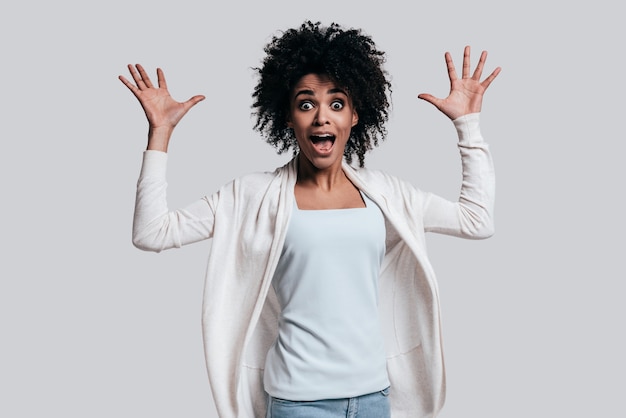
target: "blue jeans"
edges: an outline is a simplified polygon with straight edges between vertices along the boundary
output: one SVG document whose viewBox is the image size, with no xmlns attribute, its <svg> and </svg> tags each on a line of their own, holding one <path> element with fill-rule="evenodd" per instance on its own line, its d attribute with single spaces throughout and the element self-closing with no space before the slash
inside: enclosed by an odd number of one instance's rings
<svg viewBox="0 0 626 418">
<path fill-rule="evenodd" d="M 389 387 L 381 391 L 352 398 L 335 399 L 312 401 L 291 401 L 268 397 L 268 404 L 266 418 L 390 418 L 389 391 Z"/>
</svg>

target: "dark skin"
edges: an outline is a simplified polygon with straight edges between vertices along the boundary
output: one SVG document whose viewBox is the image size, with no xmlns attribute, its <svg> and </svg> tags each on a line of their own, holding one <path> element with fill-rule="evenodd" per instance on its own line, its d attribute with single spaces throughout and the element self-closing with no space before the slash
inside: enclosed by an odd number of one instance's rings
<svg viewBox="0 0 626 418">
<path fill-rule="evenodd" d="M 298 177 L 294 192 L 299 209 L 334 209 L 363 207 L 364 204 L 357 189 L 350 183 L 341 168 L 345 146 L 349 139 L 352 127 L 358 123 L 358 115 L 348 94 L 326 75 L 308 74 L 301 78 L 294 88 L 291 95 L 289 127 L 293 129 L 300 149 L 298 157 Z"/>
<path fill-rule="evenodd" d="M 358 109 L 353 109 L 351 99 L 327 78 L 305 79 L 312 75 L 305 75 L 296 87 L 304 81 L 304 93 L 292 92 L 292 104 L 288 123 L 293 128 L 300 147 L 298 180 L 294 191 L 299 209 L 340 209 L 365 207 L 358 190 L 347 178 L 342 169 L 343 149 L 349 136 L 349 128 L 358 121 Z M 134 83 L 122 76 L 118 78 L 126 85 L 139 101 L 149 122 L 148 142 L 147 149 L 167 152 L 172 132 L 185 114 L 196 104 L 205 99 L 204 95 L 197 95 L 184 102 L 178 102 L 170 96 L 163 71 L 157 68 L 157 86 L 153 85 L 144 68 L 138 64 L 134 66 L 127 65 Z M 470 46 L 465 46 L 461 75 L 459 79 L 450 52 L 444 53 L 450 85 L 450 92 L 446 98 L 438 98 L 430 94 L 419 94 L 418 98 L 429 102 L 452 120 L 467 114 L 480 112 L 485 91 L 502 70 L 498 67 L 483 80 L 481 79 L 487 56 L 486 50 L 481 53 L 478 63 L 472 74 L 470 63 Z M 326 141 L 327 137 L 333 137 L 333 141 Z"/>
</svg>

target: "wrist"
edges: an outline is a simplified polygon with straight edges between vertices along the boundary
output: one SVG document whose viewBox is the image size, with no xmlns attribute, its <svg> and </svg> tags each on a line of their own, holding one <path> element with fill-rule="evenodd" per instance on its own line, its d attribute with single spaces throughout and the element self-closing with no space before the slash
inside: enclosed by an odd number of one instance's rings
<svg viewBox="0 0 626 418">
<path fill-rule="evenodd" d="M 147 150 L 153 150 L 167 152 L 168 145 L 173 131 L 173 127 L 162 126 L 162 127 L 149 127 Z"/>
</svg>

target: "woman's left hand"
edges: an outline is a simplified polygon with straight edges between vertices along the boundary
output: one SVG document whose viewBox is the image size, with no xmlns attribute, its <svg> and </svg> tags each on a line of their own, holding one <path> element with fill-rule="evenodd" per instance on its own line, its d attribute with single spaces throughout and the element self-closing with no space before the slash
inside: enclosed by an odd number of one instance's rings
<svg viewBox="0 0 626 418">
<path fill-rule="evenodd" d="M 418 95 L 418 98 L 422 99 L 436 106 L 440 111 L 453 120 L 461 116 L 471 113 L 476 113 L 481 111 L 482 101 L 483 96 L 487 88 L 500 72 L 502 68 L 498 67 L 482 82 L 480 80 L 487 56 L 487 51 L 482 52 L 478 63 L 472 75 L 470 77 L 470 47 L 466 45 L 464 52 L 462 74 L 462 78 L 459 79 L 452 59 L 449 51 L 444 54 L 451 86 L 448 97 L 441 99 L 425 93 Z"/>
</svg>

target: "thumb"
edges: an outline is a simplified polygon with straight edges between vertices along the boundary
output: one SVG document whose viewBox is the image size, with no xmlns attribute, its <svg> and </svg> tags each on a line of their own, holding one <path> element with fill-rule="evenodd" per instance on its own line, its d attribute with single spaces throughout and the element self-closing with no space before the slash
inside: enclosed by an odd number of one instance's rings
<svg viewBox="0 0 626 418">
<path fill-rule="evenodd" d="M 422 93 L 417 96 L 418 98 L 428 102 L 432 104 L 437 107 L 440 101 L 441 100 L 437 98 L 430 94 Z"/>
<path fill-rule="evenodd" d="M 197 95 L 192 97 L 185 103 L 186 105 L 186 107 L 190 108 L 192 107 L 201 101 L 202 101 L 206 98 L 205 97 L 204 95 Z"/>
</svg>

